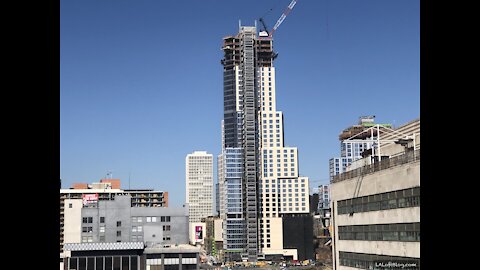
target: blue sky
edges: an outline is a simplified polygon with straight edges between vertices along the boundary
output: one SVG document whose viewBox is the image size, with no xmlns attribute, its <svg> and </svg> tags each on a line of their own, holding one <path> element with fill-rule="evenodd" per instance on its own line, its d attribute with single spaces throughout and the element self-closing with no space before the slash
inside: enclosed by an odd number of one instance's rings
<svg viewBox="0 0 480 270">
<path fill-rule="evenodd" d="M 222 44 L 222 37 L 237 34 L 239 20 L 245 25 L 254 25 L 254 21 L 262 16 L 270 30 L 291 0 L 194 1 L 116 0 L 60 0 L 60 173 L 63 189 L 75 182 L 96 182 L 112 170 L 114 178 L 120 178 L 124 188 L 138 188 L 151 188 L 168 191 L 171 206 L 181 206 L 185 199 L 185 156 L 196 150 L 204 150 L 217 156 L 221 147 L 220 123 L 223 117 Z M 376 122 L 400 125 L 420 117 L 420 4 L 418 0 L 300 0 L 274 35 L 274 50 L 280 54 L 276 60 L 277 110 L 284 111 L 285 145 L 298 147 L 300 175 L 309 176 L 312 186 L 328 183 L 328 159 L 340 155 L 338 135 L 344 128 L 357 123 L 359 115 L 376 115 Z"/>
</svg>

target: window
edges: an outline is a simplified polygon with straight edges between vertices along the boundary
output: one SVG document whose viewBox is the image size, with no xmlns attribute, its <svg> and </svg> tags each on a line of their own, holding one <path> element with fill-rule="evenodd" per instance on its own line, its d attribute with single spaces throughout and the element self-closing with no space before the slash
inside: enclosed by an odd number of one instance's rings
<svg viewBox="0 0 480 270">
<path fill-rule="evenodd" d="M 99 228 L 99 232 L 104 233 L 105 231 L 105 226 L 100 226 Z"/>
<path fill-rule="evenodd" d="M 73 207 L 72 203 L 69 203 L 69 208 L 72 208 Z"/>
<path fill-rule="evenodd" d="M 117 237 L 121 237 L 121 231 L 116 231 L 116 235 Z"/>
<path fill-rule="evenodd" d="M 93 223 L 93 217 L 83 217 L 82 221 L 84 222 L 82 223 Z"/>
<path fill-rule="evenodd" d="M 116 225 L 117 227 L 121 227 L 121 221 L 117 221 Z"/>
<path fill-rule="evenodd" d="M 152 222 L 151 217 L 146 217 L 146 221 L 147 223 Z"/>
<path fill-rule="evenodd" d="M 105 223 L 105 217 L 100 217 L 100 223 Z"/>
</svg>

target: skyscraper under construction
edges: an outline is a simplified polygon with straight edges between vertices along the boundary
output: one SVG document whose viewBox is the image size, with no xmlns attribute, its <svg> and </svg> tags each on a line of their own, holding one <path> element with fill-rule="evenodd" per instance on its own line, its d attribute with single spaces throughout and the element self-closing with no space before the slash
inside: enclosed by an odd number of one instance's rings
<svg viewBox="0 0 480 270">
<path fill-rule="evenodd" d="M 218 174 L 220 198 L 220 215 L 224 219 L 223 232 L 225 255 L 226 260 L 242 260 L 255 261 L 259 258 L 268 257 L 279 257 L 295 259 L 310 259 L 313 254 L 313 246 L 308 243 L 312 238 L 304 234 L 312 233 L 309 215 L 309 188 L 308 177 L 300 177 L 298 170 L 298 151 L 296 147 L 288 147 L 284 145 L 283 122 L 283 113 L 276 110 L 275 79 L 275 70 L 273 63 L 277 55 L 273 50 L 273 39 L 263 31 L 258 34 L 256 26 L 240 26 L 238 35 L 223 37 L 223 47 L 224 57 L 221 61 L 224 75 L 224 118 L 222 122 L 222 151 L 218 160 Z M 285 231 L 294 223 L 301 225 L 294 231 Z"/>
</svg>

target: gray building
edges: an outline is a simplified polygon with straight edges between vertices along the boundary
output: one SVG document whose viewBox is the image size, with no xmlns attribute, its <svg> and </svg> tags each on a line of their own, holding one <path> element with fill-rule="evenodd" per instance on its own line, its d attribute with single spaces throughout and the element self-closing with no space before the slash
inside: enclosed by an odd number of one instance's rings
<svg viewBox="0 0 480 270">
<path fill-rule="evenodd" d="M 374 127 L 379 133 L 373 153 L 352 163 L 344 173 L 334 176 L 330 185 L 331 193 L 333 236 L 333 263 L 334 269 L 377 269 L 382 264 L 395 264 L 404 269 L 420 269 L 420 120 L 416 120 L 394 130 L 381 126 Z"/>
<path fill-rule="evenodd" d="M 319 190 L 318 197 L 319 195 L 318 202 L 318 210 L 320 214 L 321 210 L 322 209 L 329 209 L 330 207 L 330 192 L 329 185 L 319 185 L 318 190 Z"/>
<path fill-rule="evenodd" d="M 87 197 L 94 196 L 100 201 L 109 201 L 120 195 L 131 194 L 131 207 L 168 207 L 168 192 L 154 190 L 152 189 L 127 189 L 125 190 L 120 188 L 120 179 L 103 179 L 98 183 L 87 184 L 85 183 L 74 183 L 70 189 L 60 189 L 60 254 L 63 254 L 63 247 L 64 243 L 73 243 L 80 242 L 79 233 L 76 229 L 72 231 L 72 227 L 75 228 L 80 228 L 79 221 L 73 221 L 69 216 L 75 216 L 79 214 L 78 211 L 72 211 L 72 208 L 78 209 L 82 209 L 82 200 Z M 69 224 L 65 224 L 67 219 L 70 219 Z"/>
<path fill-rule="evenodd" d="M 147 246 L 152 246 L 156 244 L 170 245 L 183 244 L 188 244 L 188 208 L 144 207 L 131 207 L 131 194 L 116 195 L 113 200 L 103 201 L 94 201 L 87 204 L 69 204 L 73 207 L 81 207 L 80 211 L 73 209 L 67 209 L 78 215 L 66 215 L 73 221 L 65 220 L 65 224 L 69 229 L 74 230 L 80 229 L 68 225 L 78 226 L 79 222 L 74 219 L 79 219 L 81 226 L 80 242 L 145 242 Z"/>
</svg>

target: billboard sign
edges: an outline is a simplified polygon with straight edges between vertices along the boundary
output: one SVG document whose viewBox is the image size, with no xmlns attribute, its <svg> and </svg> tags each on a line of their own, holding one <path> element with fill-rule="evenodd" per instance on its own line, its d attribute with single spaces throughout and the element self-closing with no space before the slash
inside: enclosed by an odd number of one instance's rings
<svg viewBox="0 0 480 270">
<path fill-rule="evenodd" d="M 95 204 L 98 202 L 98 194 L 83 194 L 82 196 L 83 206 Z"/>
<path fill-rule="evenodd" d="M 202 226 L 195 226 L 195 240 L 202 240 L 203 238 L 203 230 Z"/>
</svg>

